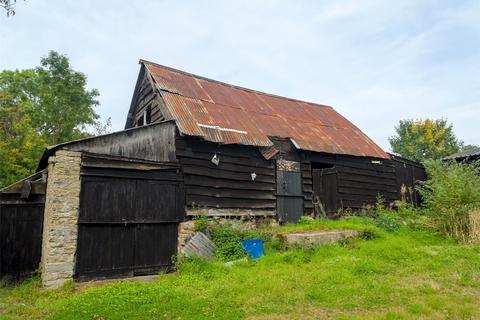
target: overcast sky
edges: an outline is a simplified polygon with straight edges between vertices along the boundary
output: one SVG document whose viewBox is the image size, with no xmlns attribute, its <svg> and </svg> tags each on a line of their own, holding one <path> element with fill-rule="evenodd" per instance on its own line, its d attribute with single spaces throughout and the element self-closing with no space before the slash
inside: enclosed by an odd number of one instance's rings
<svg viewBox="0 0 480 320">
<path fill-rule="evenodd" d="M 137 61 L 141 58 L 225 82 L 280 95 L 330 105 L 359 127 L 385 149 L 389 150 L 388 137 L 394 134 L 394 126 L 400 119 L 429 117 L 434 118 L 446 117 L 451 122 L 458 137 L 467 143 L 480 144 L 480 1 L 391 1 L 387 0 L 313 1 L 85 1 L 17 0 L 17 15 L 8 18 L 0 11 L 0 69 L 30 68 L 39 64 L 40 57 L 52 50 L 68 55 L 74 68 L 87 74 L 89 87 L 99 89 L 101 106 L 97 110 L 104 118 L 111 117 L 114 131 L 123 129 L 139 68 Z"/>
</svg>

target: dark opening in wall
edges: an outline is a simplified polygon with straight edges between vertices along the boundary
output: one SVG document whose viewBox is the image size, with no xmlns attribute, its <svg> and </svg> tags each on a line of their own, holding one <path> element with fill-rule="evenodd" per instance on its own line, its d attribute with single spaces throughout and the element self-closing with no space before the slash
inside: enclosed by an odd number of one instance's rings
<svg viewBox="0 0 480 320">
<path fill-rule="evenodd" d="M 143 126 L 144 124 L 144 118 L 143 116 L 141 117 L 137 120 L 137 126 Z"/>
<path fill-rule="evenodd" d="M 151 115 L 152 113 L 151 106 L 149 106 L 146 108 L 145 115 L 145 124 L 150 124 L 151 122 Z"/>
<path fill-rule="evenodd" d="M 332 163 L 327 163 L 315 162 L 311 162 L 311 168 L 314 169 L 322 169 L 333 168 L 334 166 L 334 164 Z"/>
</svg>

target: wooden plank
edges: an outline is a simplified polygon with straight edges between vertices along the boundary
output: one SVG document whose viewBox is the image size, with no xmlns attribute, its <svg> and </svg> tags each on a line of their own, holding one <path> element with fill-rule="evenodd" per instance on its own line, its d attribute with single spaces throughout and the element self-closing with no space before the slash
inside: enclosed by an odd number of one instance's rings
<svg viewBox="0 0 480 320">
<path fill-rule="evenodd" d="M 276 172 L 272 169 L 267 169 L 259 167 L 254 167 L 243 164 L 235 164 L 223 162 L 220 156 L 220 162 L 218 166 L 213 163 L 209 160 L 204 159 L 200 159 L 181 157 L 179 160 L 182 165 L 186 165 L 197 166 L 214 169 L 227 171 L 253 173 L 254 171 L 257 175 L 270 176 L 274 176 Z"/>
<path fill-rule="evenodd" d="M 368 195 L 375 196 L 378 194 L 389 194 L 392 196 L 396 196 L 397 194 L 397 190 L 373 189 L 352 188 L 347 187 L 343 187 L 339 186 L 338 191 L 340 193 L 347 194 L 364 195 Z"/>
<path fill-rule="evenodd" d="M 234 199 L 223 197 L 225 198 L 217 198 L 208 196 L 194 195 L 188 195 L 188 193 L 186 197 L 188 205 L 212 207 L 219 208 L 240 208 L 263 209 L 275 209 L 275 201 L 269 200 L 250 199 L 248 202 L 243 199 Z"/>
<path fill-rule="evenodd" d="M 187 210 L 186 215 L 189 216 L 197 216 L 220 217 L 249 217 L 253 216 L 260 217 L 271 217 L 276 215 L 274 210 L 250 209 L 232 209 L 210 208 L 206 208 L 202 209 L 195 209 Z"/>
<path fill-rule="evenodd" d="M 179 137 L 178 134 L 175 143 L 177 149 L 195 153 L 199 152 L 208 153 L 214 154 L 215 152 L 228 155 L 232 157 L 242 158 L 249 159 L 256 158 L 263 161 L 268 163 L 268 160 L 264 159 L 263 157 L 257 149 L 253 147 L 235 144 L 233 145 L 222 145 L 213 143 L 208 141 L 200 140 L 199 138 L 189 137 Z"/>
<path fill-rule="evenodd" d="M 273 192 L 254 190 L 231 189 L 223 188 L 204 187 L 190 186 L 186 185 L 186 195 L 200 195 L 212 197 L 217 198 L 222 198 L 224 197 L 238 199 L 256 199 L 275 200 L 276 198 Z"/>
<path fill-rule="evenodd" d="M 395 169 L 393 165 L 387 165 L 381 164 L 381 165 L 369 163 L 370 162 L 363 162 L 339 161 L 334 165 L 337 167 L 348 167 L 354 169 L 364 169 L 379 172 L 386 172 L 395 173 Z"/>
<path fill-rule="evenodd" d="M 225 151 L 219 150 L 211 152 L 199 150 L 190 150 L 179 148 L 177 145 L 177 155 L 180 157 L 185 157 L 197 159 L 202 159 L 210 161 L 215 153 L 219 156 L 221 161 L 227 163 L 248 165 L 248 166 L 265 168 L 270 169 L 274 169 L 274 164 L 273 160 L 266 160 L 257 156 L 239 157 L 236 155 Z"/>
<path fill-rule="evenodd" d="M 373 190 L 392 190 L 390 191 L 398 192 L 398 190 L 395 185 L 391 184 L 382 184 L 374 183 L 367 181 L 364 182 L 354 181 L 339 179 L 339 186 L 346 187 L 362 189 Z"/>
<path fill-rule="evenodd" d="M 248 173 L 239 173 L 228 171 L 207 168 L 194 166 L 184 165 L 183 168 L 183 173 L 188 174 L 199 176 L 205 176 L 215 178 L 221 178 L 233 180 L 246 181 L 252 181 L 252 176 Z M 271 183 L 274 183 L 274 177 L 261 175 L 257 175 L 255 181 Z"/>
<path fill-rule="evenodd" d="M 339 171 L 338 175 L 340 180 L 345 180 L 359 182 L 369 183 L 373 183 L 392 186 L 396 186 L 396 181 L 393 179 L 377 177 L 367 176 L 355 175 L 347 174 Z"/>
<path fill-rule="evenodd" d="M 249 190 L 255 190 L 274 191 L 276 186 L 272 183 L 265 183 L 257 181 L 243 181 L 223 179 L 202 176 L 202 177 L 186 174 L 184 176 L 184 181 L 186 186 L 203 186 L 217 188 L 235 188 Z"/>
<path fill-rule="evenodd" d="M 339 199 L 346 200 L 360 201 L 364 201 L 372 204 L 376 203 L 376 194 L 375 196 L 371 195 L 366 195 L 346 194 L 339 194 Z M 394 199 L 388 198 L 387 201 L 391 201 Z"/>
<path fill-rule="evenodd" d="M 42 195 L 46 193 L 46 183 L 41 181 L 32 181 L 34 182 L 30 182 L 30 190 L 29 195 L 32 194 L 42 194 Z M 21 183 L 17 183 L 13 185 L 8 188 L 1 191 L 4 194 L 21 194 L 24 187 L 24 181 L 21 181 Z"/>
<path fill-rule="evenodd" d="M 28 276 L 38 269 L 41 257 L 42 237 L 44 209 L 44 203 L 38 203 L 38 204 L 23 200 L 20 204 L 0 204 L 0 278 L 7 275 L 17 279 Z"/>
<path fill-rule="evenodd" d="M 378 177 L 384 178 L 395 179 L 395 172 L 389 172 L 379 171 L 367 169 L 358 169 L 360 168 L 343 167 L 343 166 L 338 168 L 338 171 L 344 173 L 355 175 L 369 176 Z"/>
<path fill-rule="evenodd" d="M 165 172 L 164 170 L 156 171 L 121 170 L 105 168 L 83 168 L 81 172 L 81 176 L 86 176 L 109 177 L 116 177 L 126 179 L 145 179 L 166 181 L 177 182 L 182 181 L 181 177 L 175 172 Z"/>
</svg>

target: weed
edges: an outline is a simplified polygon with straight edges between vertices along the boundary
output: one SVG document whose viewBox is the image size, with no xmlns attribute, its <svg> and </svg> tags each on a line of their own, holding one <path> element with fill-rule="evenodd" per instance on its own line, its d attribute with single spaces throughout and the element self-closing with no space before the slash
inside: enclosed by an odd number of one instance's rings
<svg viewBox="0 0 480 320">
<path fill-rule="evenodd" d="M 362 237 L 370 241 L 359 240 L 342 246 L 333 244 L 310 249 L 295 248 L 278 252 L 272 249 L 275 243 L 280 247 L 283 240 L 275 238 L 268 243 L 266 256 L 254 262 L 247 260 L 228 267 L 220 260 L 207 261 L 197 258 L 182 259 L 176 262 L 178 273 L 159 275 L 158 281 L 148 283 L 120 281 L 77 286 L 48 290 L 42 289 L 40 279 L 35 277 L 14 286 L 0 287 L 0 318 L 13 319 L 161 319 L 272 319 L 334 318 L 383 319 L 389 318 L 416 319 L 466 318 L 473 319 L 480 318 L 480 279 L 477 274 L 480 267 L 480 246 L 462 245 L 446 239 L 427 229 L 413 229 L 404 225 L 395 232 L 389 232 L 375 225 L 374 218 L 347 217 L 333 221 L 322 219 L 313 221 L 306 225 L 288 225 L 259 232 L 239 231 L 243 237 L 304 230 L 351 229 L 363 231 Z"/>
<path fill-rule="evenodd" d="M 479 167 L 478 163 L 470 164 L 459 164 L 454 162 L 426 161 L 426 167 L 429 178 L 423 185 L 419 186 L 418 190 L 423 198 L 425 211 L 431 218 L 436 228 L 445 234 L 462 242 L 469 242 L 472 237 L 472 232 L 475 233 L 471 228 L 470 212 L 477 208 L 480 208 L 480 186 Z"/>
</svg>

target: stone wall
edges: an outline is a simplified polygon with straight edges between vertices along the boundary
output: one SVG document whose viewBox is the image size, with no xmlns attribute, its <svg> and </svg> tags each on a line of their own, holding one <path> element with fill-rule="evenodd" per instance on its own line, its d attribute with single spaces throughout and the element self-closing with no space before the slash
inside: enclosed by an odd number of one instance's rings
<svg viewBox="0 0 480 320">
<path fill-rule="evenodd" d="M 179 223 L 178 231 L 177 252 L 181 253 L 183 248 L 188 240 L 193 236 L 195 232 L 194 229 L 194 221 L 190 220 L 191 221 L 187 221 Z"/>
<path fill-rule="evenodd" d="M 62 150 L 58 150 L 53 157 L 49 157 L 47 186 L 44 218 L 42 252 L 42 260 L 41 264 L 42 272 L 42 283 L 44 287 L 58 287 L 73 277 L 78 229 L 77 224 L 80 199 L 80 177 L 81 153 Z"/>
</svg>

